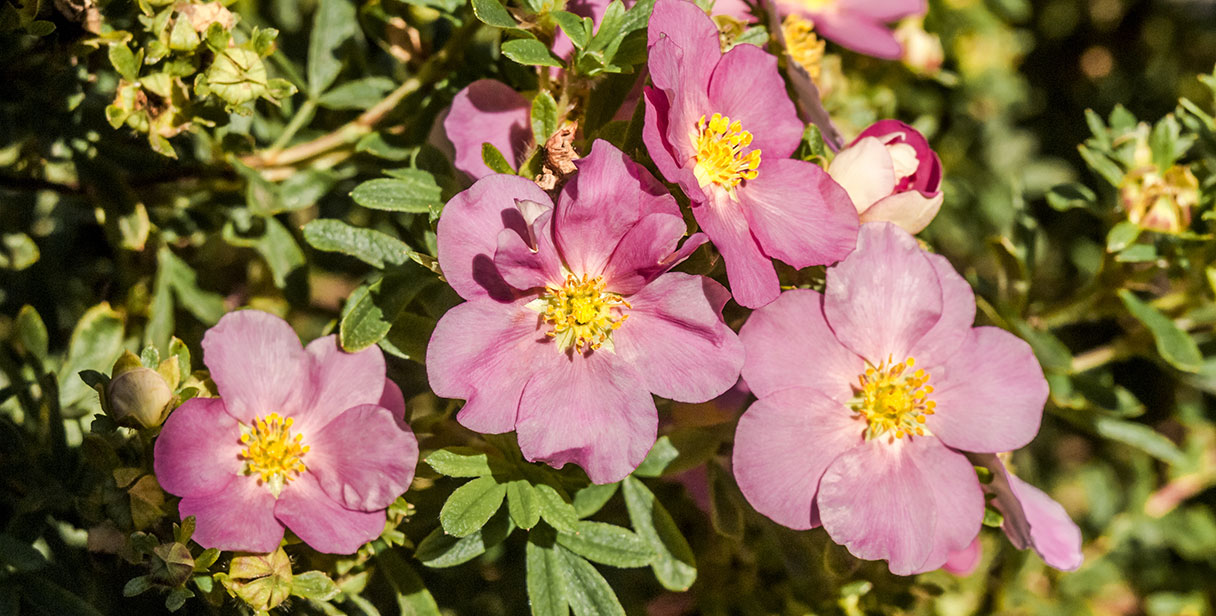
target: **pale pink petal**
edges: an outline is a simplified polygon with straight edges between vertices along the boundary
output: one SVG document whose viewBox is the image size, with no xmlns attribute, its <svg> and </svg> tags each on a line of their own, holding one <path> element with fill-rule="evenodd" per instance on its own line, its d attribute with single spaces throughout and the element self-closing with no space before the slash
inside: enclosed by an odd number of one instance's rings
<svg viewBox="0 0 1216 616">
<path fill-rule="evenodd" d="M 860 213 L 864 212 L 879 200 L 892 194 L 896 185 L 893 163 L 890 155 L 882 142 L 873 137 L 865 137 L 839 152 L 829 167 L 828 171 L 832 178 L 846 190 L 856 209 Z"/>
<path fill-rule="evenodd" d="M 240 442 L 240 426 L 226 411 L 223 400 L 216 398 L 192 398 L 170 413 L 155 443 L 154 454 L 154 469 L 157 480 L 165 491 L 178 496 L 207 496 L 224 488 L 244 465 L 239 456 L 243 448 Z"/>
<path fill-rule="evenodd" d="M 682 169 L 685 158 L 676 159 L 674 146 L 667 141 L 670 107 L 666 92 L 653 87 L 646 87 L 643 92 L 643 101 L 645 105 L 643 132 L 643 140 L 652 159 L 659 171 L 664 177 L 673 182 L 682 173 L 691 176 L 692 172 Z"/>
<path fill-rule="evenodd" d="M 1063 507 L 1044 492 L 1009 473 L 1010 484 L 1025 513 L 1030 525 L 1033 546 L 1047 564 L 1062 571 L 1075 571 L 1080 567 L 1084 559 L 1082 551 L 1082 536 L 1079 528 L 1071 519 Z"/>
<path fill-rule="evenodd" d="M 681 216 L 665 213 L 655 213 L 646 216 L 627 232 L 615 249 L 604 269 L 608 290 L 627 295 L 638 291 L 646 284 L 681 261 L 706 239 L 703 235 L 689 239 L 681 250 L 677 251 L 677 247 L 686 230 L 686 224 Z"/>
<path fill-rule="evenodd" d="M 824 13 L 809 13 L 815 25 L 815 28 L 821 36 L 855 52 L 883 59 L 899 59 L 902 55 L 903 49 L 890 30 L 882 24 L 863 15 L 848 13 Z"/>
<path fill-rule="evenodd" d="M 815 502 L 822 476 L 835 459 L 844 452 L 861 445 L 864 426 L 843 404 L 814 389 L 796 387 L 785 389 L 763 396 L 746 410 L 738 422 L 733 453 L 733 471 L 739 486 L 749 503 L 758 511 L 784 526 L 800 530 L 818 526 L 820 521 Z"/>
<path fill-rule="evenodd" d="M 480 180 L 451 199 L 445 206 L 437 227 L 438 259 L 446 281 L 465 299 L 491 297 L 500 301 L 509 301 L 514 295 L 509 285 L 504 282 L 494 266 L 493 258 L 498 246 L 498 234 L 505 229 L 515 229 L 522 237 L 530 234 L 528 222 L 521 211 L 520 202 L 539 204 L 541 209 L 553 206 L 549 196 L 532 181 L 521 177 L 505 175 L 493 175 Z"/>
<path fill-rule="evenodd" d="M 561 282 L 564 278 L 561 272 L 562 264 L 553 239 L 551 222 L 552 210 L 546 210 L 532 225 L 532 245 L 514 230 L 506 229 L 500 232 L 498 247 L 494 257 L 494 266 L 506 282 L 517 289 L 525 290 Z"/>
<path fill-rule="evenodd" d="M 438 322 L 427 349 L 426 366 L 430 385 L 436 396 L 468 400 L 456 418 L 466 428 L 485 433 L 504 433 L 514 429 L 521 394 L 530 372 L 521 368 L 546 357 L 559 355 L 553 344 L 540 330 L 540 314 L 524 306 L 532 297 L 505 304 L 483 299 L 467 302 L 450 309 Z"/>
<path fill-rule="evenodd" d="M 697 152 L 690 131 L 694 130 L 699 118 L 712 116 L 713 111 L 709 109 L 708 92 L 708 79 L 701 79 L 687 70 L 682 52 L 673 41 L 665 37 L 651 46 L 648 67 L 655 89 L 666 97 L 665 129 L 663 133 L 664 142 L 674 158 L 683 168 Z M 686 193 L 697 184 L 684 185 Z M 677 179 L 664 173 L 672 182 Z M 648 148 L 654 147 L 651 142 L 647 141 Z"/>
<path fill-rule="evenodd" d="M 399 427 L 404 430 L 409 430 L 409 425 L 405 418 L 406 406 L 404 396 L 399 386 L 389 379 L 385 379 L 385 386 L 381 397 L 377 404 L 382 407 L 388 409 L 392 414 Z"/>
<path fill-rule="evenodd" d="M 813 163 L 790 159 L 763 161 L 757 178 L 746 182 L 737 192 L 751 231 L 765 254 L 798 268 L 835 263 L 849 254 L 855 247 L 859 224 L 857 215 L 847 194 L 826 172 Z"/>
<path fill-rule="evenodd" d="M 484 143 L 492 143 L 514 167 L 520 163 L 532 139 L 530 112 L 532 104 L 520 94 L 502 82 L 490 79 L 483 79 L 474 82 L 457 94 L 443 124 L 448 137 L 456 151 L 454 166 L 476 180 L 495 173 L 483 162 L 482 149 Z"/>
<path fill-rule="evenodd" d="M 274 506 L 274 516 L 308 545 L 319 552 L 330 554 L 353 554 L 364 544 L 377 538 L 384 531 L 386 516 L 383 510 L 367 512 L 346 509 L 332 499 L 323 491 L 316 478 L 309 473 L 304 473 L 287 485 Z"/>
<path fill-rule="evenodd" d="M 886 438 L 869 441 L 841 455 L 831 464 L 821 480 L 817 503 L 823 525 L 832 539 L 848 548 L 853 555 L 866 560 L 886 559 L 893 574 L 908 575 L 942 567 L 949 553 L 963 548 L 979 533 L 983 516 L 984 500 L 974 469 L 964 456 L 946 448 L 938 439 L 921 437 L 890 442 Z"/>
<path fill-rule="evenodd" d="M 202 343 L 205 363 L 230 415 L 243 423 L 250 423 L 254 418 L 276 412 L 281 414 L 298 411 L 312 396 L 313 387 L 310 381 L 311 362 L 292 327 L 280 317 L 256 310 L 242 310 L 225 314 L 217 324 L 205 333 Z"/>
<path fill-rule="evenodd" d="M 541 461 L 558 468 L 572 462 L 583 468 L 594 483 L 601 484 L 620 481 L 638 466 L 652 447 L 657 434 L 657 411 L 640 375 L 614 353 L 595 351 L 586 356 L 557 354 L 564 361 L 533 374 L 520 401 L 517 434 L 521 451 L 529 461 Z"/>
<path fill-rule="evenodd" d="M 892 22 L 911 15 L 924 14 L 927 10 L 926 0 L 838 0 L 838 6 L 841 11 L 846 11 L 860 14 L 875 20 L 883 22 Z"/>
<path fill-rule="evenodd" d="M 972 330 L 970 336 L 953 353 L 940 371 L 931 372 L 930 383 L 936 388 L 931 398 L 937 402 L 936 413 L 928 418 L 926 426 L 946 444 L 956 449 L 975 452 L 1000 452 L 1018 449 L 1030 442 L 1038 431 L 1048 392 L 1046 379 L 1029 345 L 1009 332 L 993 327 L 980 327 Z"/>
<path fill-rule="evenodd" d="M 721 114 L 741 123 L 742 129 L 754 135 L 750 149 L 761 149 L 761 174 L 766 162 L 789 157 L 800 143 L 805 127 L 799 119 L 777 67 L 777 58 L 754 45 L 736 45 L 724 55 L 715 68 L 709 86 L 709 105 L 712 112 Z"/>
<path fill-rule="evenodd" d="M 911 352 L 917 363 L 918 368 L 926 369 L 931 372 L 951 359 L 957 348 L 971 336 L 976 310 L 975 295 L 969 284 L 954 268 L 945 256 L 925 252 L 925 256 L 934 268 L 942 288 L 942 315 L 934 327 L 918 341 Z"/>
<path fill-rule="evenodd" d="M 944 194 L 939 192 L 932 196 L 928 196 L 916 191 L 908 191 L 888 196 L 874 203 L 861 214 L 861 222 L 892 222 L 910 233 L 919 233 L 932 221 L 940 209 L 944 199 Z"/>
<path fill-rule="evenodd" d="M 891 358 L 898 362 L 906 358 L 913 347 L 938 321 L 942 313 L 942 290 L 934 268 L 912 236 L 890 223 L 868 223 L 861 226 L 855 251 L 829 271 L 825 290 L 824 313 L 840 342 L 875 365 Z"/>
<path fill-rule="evenodd" d="M 912 177 L 904 180 L 907 186 L 901 186 L 900 190 L 912 190 L 921 192 L 928 196 L 933 196 L 939 191 L 942 177 L 941 161 L 929 145 L 924 135 L 911 126 L 897 120 L 885 119 L 876 122 L 862 131 L 855 142 L 869 137 L 876 138 L 884 144 L 901 143 L 911 146 L 916 153 L 918 167 Z"/>
<path fill-rule="evenodd" d="M 301 409 L 295 417 L 295 428 L 302 432 L 310 432 L 320 428 L 348 409 L 360 405 L 377 403 L 383 394 L 386 367 L 382 351 L 375 345 L 356 353 L 348 353 L 341 349 L 336 335 L 329 335 L 315 340 L 307 345 L 306 350 L 312 359 L 312 380 L 315 394 L 307 408 Z"/>
<path fill-rule="evenodd" d="M 306 438 L 305 444 L 310 447 L 303 461 L 328 496 L 346 508 L 363 511 L 383 510 L 407 490 L 413 478 L 418 456 L 418 443 L 412 432 L 401 430 L 388 409 L 370 404 L 351 408 Z"/>
<path fill-rule="evenodd" d="M 751 7 L 746 0 L 715 0 L 712 11 L 712 15 L 726 15 L 745 22 L 751 23 L 757 21 L 751 12 Z"/>
<path fill-rule="evenodd" d="M 204 548 L 214 548 L 225 551 L 239 551 L 261 553 L 271 552 L 277 548 L 283 536 L 283 525 L 274 517 L 275 499 L 267 487 L 259 484 L 255 478 L 241 475 L 232 475 L 228 484 L 218 491 L 205 496 L 186 496 L 179 502 L 178 509 L 181 518 L 195 516 L 196 524 L 192 539 Z"/>
<path fill-rule="evenodd" d="M 982 554 L 982 548 L 978 534 L 977 537 L 966 547 L 949 555 L 942 569 L 954 575 L 962 577 L 968 576 L 974 572 L 980 561 Z"/>
<path fill-rule="evenodd" d="M 797 387 L 813 389 L 842 403 L 848 401 L 853 395 L 852 384 L 865 368 L 864 360 L 840 344 L 823 316 L 822 297 L 816 290 L 794 289 L 783 293 L 773 302 L 753 312 L 738 334 L 747 352 L 742 376 L 754 393 L 762 398 L 784 389 Z"/>
<path fill-rule="evenodd" d="M 649 22 L 648 33 L 648 47 L 652 47 L 663 38 L 669 40 L 680 55 L 680 69 L 688 75 L 687 80 L 707 84 L 715 65 L 722 56 L 718 36 L 718 31 L 709 16 L 694 3 L 686 0 L 656 0 Z M 664 89 L 672 87 L 657 80 L 654 84 Z"/>
<path fill-rule="evenodd" d="M 692 207 L 693 214 L 701 228 L 708 236 L 722 255 L 730 288 L 735 299 L 740 305 L 751 308 L 758 308 L 776 299 L 780 292 L 778 277 L 769 257 L 764 254 L 752 234 L 742 208 L 736 202 L 728 201 L 718 204 L 709 204 Z"/>
<path fill-rule="evenodd" d="M 674 199 L 652 175 L 614 146 L 604 140 L 596 140 L 589 155 L 577 161 L 578 171 L 564 187 L 558 199 L 553 222 L 556 243 L 566 265 L 576 274 L 599 275 L 624 235 L 643 217 L 652 213 L 664 213 L 679 217 L 679 208 Z"/>
<path fill-rule="evenodd" d="M 650 392 L 662 397 L 682 402 L 704 402 L 721 395 L 737 382 L 744 357 L 743 348 L 736 335 L 723 321 L 720 312 L 723 305 L 714 303 L 713 296 L 726 294 L 720 284 L 708 278 L 670 271 L 657 278 L 629 299 L 632 306 L 624 323 L 612 334 L 617 355 L 634 367 Z"/>
</svg>

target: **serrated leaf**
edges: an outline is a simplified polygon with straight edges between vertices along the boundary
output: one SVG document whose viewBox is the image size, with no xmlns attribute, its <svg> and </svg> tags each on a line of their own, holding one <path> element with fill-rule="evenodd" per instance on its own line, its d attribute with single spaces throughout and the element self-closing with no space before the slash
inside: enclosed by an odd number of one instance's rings
<svg viewBox="0 0 1216 616">
<path fill-rule="evenodd" d="M 342 68 L 343 59 L 338 56 L 342 46 L 359 32 L 359 24 L 355 5 L 348 0 L 319 0 L 310 35 L 307 63 L 307 80 L 310 97 L 316 98 L 334 82 Z"/>
<path fill-rule="evenodd" d="M 438 527 L 419 543 L 414 556 L 426 566 L 432 568 L 444 568 L 456 566 L 465 563 L 482 554 L 488 549 L 502 542 L 515 528 L 507 512 L 500 509 L 480 530 L 464 537 L 455 537 L 444 532 L 443 527 Z"/>
<path fill-rule="evenodd" d="M 417 213 L 426 213 L 441 207 L 441 189 L 431 174 L 420 170 L 399 170 L 399 177 L 373 179 L 358 185 L 351 193 L 352 199 L 361 206 L 378 210 Z"/>
<path fill-rule="evenodd" d="M 354 257 L 374 267 L 383 268 L 386 262 L 395 265 L 401 265 L 408 260 L 410 249 L 405 243 L 389 235 L 373 229 L 354 227 L 336 219 L 316 219 L 306 224 L 302 230 L 305 241 L 318 250 L 329 252 L 337 252 Z"/>
<path fill-rule="evenodd" d="M 502 54 L 515 62 L 528 66 L 543 66 L 562 67 L 563 63 L 549 49 L 545 44 L 535 39 L 525 38 L 507 41 L 502 44 Z"/>
<path fill-rule="evenodd" d="M 565 593 L 569 605 L 575 616 L 624 616 L 625 612 L 614 592 L 602 575 L 585 559 L 570 551 L 559 547 L 557 551 L 566 567 L 565 578 L 566 582 Z"/>
<path fill-rule="evenodd" d="M 1194 340 L 1170 319 L 1149 304 L 1142 301 L 1130 291 L 1121 288 L 1118 293 L 1129 313 L 1146 327 L 1153 336 L 1157 350 L 1162 359 L 1176 368 L 1185 372 L 1193 373 L 1198 371 L 1202 365 L 1203 357 Z"/>
<path fill-rule="evenodd" d="M 524 479 L 519 479 L 507 483 L 507 492 L 508 508 L 511 518 L 518 527 L 525 529 L 531 529 L 540 521 L 540 497 L 537 493 L 536 489 L 531 483 Z"/>
<path fill-rule="evenodd" d="M 534 139 L 536 144 L 544 144 L 557 130 L 558 119 L 556 102 L 548 92 L 540 91 L 533 99 L 531 109 L 531 122 Z"/>
<path fill-rule="evenodd" d="M 649 565 L 657 555 L 648 543 L 636 534 L 624 528 L 610 524 L 590 521 L 579 521 L 573 533 L 559 533 L 556 540 L 558 544 L 581 556 L 598 563 L 618 567 L 643 567 Z"/>
<path fill-rule="evenodd" d="M 569 610 L 566 595 L 566 567 L 555 541 L 552 529 L 545 528 L 529 533 L 525 550 L 526 568 L 526 584 L 532 616 L 568 616 Z"/>
<path fill-rule="evenodd" d="M 721 440 L 720 432 L 711 428 L 684 428 L 659 438 L 647 456 L 633 474 L 642 477 L 655 477 L 672 475 L 699 466 L 714 455 L 719 447 Z"/>
<path fill-rule="evenodd" d="M 471 480 L 458 488 L 449 496 L 440 513 L 440 521 L 445 531 L 456 537 L 462 537 L 472 534 L 483 527 L 501 506 L 506 494 L 506 485 L 497 482 L 493 477 L 485 476 Z"/>
<path fill-rule="evenodd" d="M 665 588 L 675 591 L 687 590 L 696 579 L 695 557 L 688 543 L 667 511 L 648 488 L 638 479 L 631 476 L 624 480 L 622 488 L 633 529 L 656 551 L 656 557 L 651 566 L 658 580 Z"/>
<path fill-rule="evenodd" d="M 425 458 L 425 462 L 437 472 L 443 475 L 453 477 L 477 477 L 490 475 L 492 471 L 488 454 L 466 447 L 451 447 L 437 450 L 433 452 Z"/>
<path fill-rule="evenodd" d="M 498 0 L 472 0 L 472 7 L 475 15 L 479 20 L 488 25 L 503 28 L 517 28 L 518 24 L 510 14 Z"/>
</svg>

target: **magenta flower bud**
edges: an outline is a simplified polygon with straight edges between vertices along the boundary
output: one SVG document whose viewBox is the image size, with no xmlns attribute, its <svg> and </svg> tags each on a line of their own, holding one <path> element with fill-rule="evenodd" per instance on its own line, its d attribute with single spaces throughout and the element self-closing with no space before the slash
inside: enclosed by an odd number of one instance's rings
<svg viewBox="0 0 1216 616">
<path fill-rule="evenodd" d="M 828 172 L 849 194 L 862 222 L 891 222 L 914 234 L 922 230 L 932 221 L 943 203 L 941 162 L 922 134 L 906 124 L 895 120 L 882 120 L 868 127 L 832 161 Z"/>
</svg>

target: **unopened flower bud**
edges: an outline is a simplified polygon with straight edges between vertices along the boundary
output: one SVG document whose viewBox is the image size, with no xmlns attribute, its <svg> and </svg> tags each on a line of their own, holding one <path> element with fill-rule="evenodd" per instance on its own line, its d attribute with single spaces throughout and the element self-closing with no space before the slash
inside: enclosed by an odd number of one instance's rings
<svg viewBox="0 0 1216 616">
<path fill-rule="evenodd" d="M 229 590 L 255 609 L 268 611 L 282 603 L 289 595 L 292 587 L 293 577 L 290 559 L 281 547 L 269 554 L 250 554 L 235 556 L 231 562 L 227 584 Z"/>
<path fill-rule="evenodd" d="M 1188 167 L 1175 165 L 1162 174 L 1158 173 L 1155 167 L 1150 166 L 1142 167 L 1129 173 L 1120 187 L 1121 203 L 1130 221 L 1148 230 L 1166 233 L 1178 233 L 1188 228 L 1191 222 L 1192 210 L 1199 201 L 1199 187 L 1197 179 Z"/>
<path fill-rule="evenodd" d="M 187 547 L 183 544 L 174 542 L 167 544 L 162 544 L 154 548 L 150 564 L 151 568 L 151 576 L 158 582 L 171 586 L 178 586 L 182 584 L 190 577 L 193 572 L 195 561 Z"/>
<path fill-rule="evenodd" d="M 862 222 L 892 222 L 910 233 L 918 233 L 932 221 L 943 203 L 941 163 L 923 135 L 910 126 L 894 120 L 881 120 L 863 131 L 859 137 L 838 153 L 828 169 L 829 174 L 848 192 Z"/>
<path fill-rule="evenodd" d="M 110 414 L 117 423 L 131 427 L 154 427 L 160 425 L 163 419 L 165 409 L 173 398 L 173 394 L 166 382 L 157 372 L 148 368 L 140 367 L 123 372 L 109 383 L 106 394 Z"/>
<path fill-rule="evenodd" d="M 944 61 L 944 52 L 940 39 L 937 35 L 924 30 L 921 18 L 910 18 L 900 23 L 894 34 L 903 47 L 903 53 L 902 62 L 912 70 L 921 74 L 931 75 L 939 72 Z"/>
</svg>

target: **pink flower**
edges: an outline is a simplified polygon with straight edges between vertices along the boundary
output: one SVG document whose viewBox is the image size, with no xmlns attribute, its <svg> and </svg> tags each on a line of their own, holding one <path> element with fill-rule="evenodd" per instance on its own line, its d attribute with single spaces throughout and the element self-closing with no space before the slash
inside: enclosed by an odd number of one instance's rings
<svg viewBox="0 0 1216 616">
<path fill-rule="evenodd" d="M 906 17 L 925 13 L 927 9 L 925 0 L 774 0 L 782 13 L 794 13 L 812 21 L 816 29 L 823 37 L 855 52 L 886 59 L 899 59 L 903 54 L 902 46 L 886 25 Z"/>
<path fill-rule="evenodd" d="M 982 557 L 982 547 L 978 534 L 975 539 L 963 549 L 951 553 L 942 567 L 942 569 L 954 575 L 962 577 L 968 576 L 975 571 Z"/>
<path fill-rule="evenodd" d="M 779 282 L 770 258 L 776 258 L 798 268 L 835 262 L 848 254 L 855 244 L 857 217 L 844 190 L 815 164 L 789 158 L 800 142 L 804 127 L 786 93 L 775 58 L 754 45 L 739 45 L 722 55 L 714 22 L 693 3 L 682 0 L 657 0 L 649 25 L 649 67 L 654 85 L 645 91 L 646 113 L 643 138 L 655 163 L 667 180 L 678 183 L 693 202 L 692 211 L 698 223 L 722 253 L 734 298 L 745 307 L 759 307 L 778 297 Z"/>
<path fill-rule="evenodd" d="M 706 240 L 699 233 L 678 246 L 686 228 L 676 202 L 652 176 L 607 142 L 596 141 L 590 155 L 578 161 L 578 171 L 562 190 L 556 205 L 532 181 L 502 174 L 484 178 L 449 201 L 438 224 L 438 257 L 446 279 L 467 302 L 445 313 L 434 331 L 427 353 L 428 377 L 438 396 L 468 400 L 456 418 L 466 427 L 484 433 L 516 431 L 520 447 L 526 458 L 559 467 L 574 461 L 598 484 L 621 480 L 643 460 L 656 438 L 657 414 L 651 394 L 687 403 L 712 399 L 735 384 L 742 364 L 742 346 L 719 314 L 729 295 L 720 284 L 703 277 L 668 271 Z"/>
<path fill-rule="evenodd" d="M 1033 548 L 1049 566 L 1065 571 L 1073 571 L 1079 568 L 1083 561 L 1081 532 L 1061 505 L 1042 491 L 1017 477 L 1007 469 L 997 456 L 989 454 L 972 454 L 968 456 L 975 465 L 987 467 L 994 472 L 993 481 L 984 488 L 995 495 L 994 505 L 1004 516 L 1002 527 L 1011 543 L 1019 549 Z"/>
<path fill-rule="evenodd" d="M 317 339 L 304 348 L 287 322 L 268 313 L 246 310 L 227 314 L 203 338 L 204 358 L 221 398 L 193 398 L 172 412 L 154 446 L 155 476 L 166 491 L 182 497 L 178 507 L 181 517 L 196 516 L 195 541 L 207 548 L 264 553 L 277 548 L 287 527 L 306 543 L 321 552 L 347 554 L 382 534 L 386 508 L 406 490 L 413 479 L 418 453 L 417 441 L 403 421 L 404 403 L 400 390 L 385 378 L 385 359 L 376 347 L 353 354 L 340 351 L 334 335 Z"/>
<path fill-rule="evenodd" d="M 950 554 L 967 546 L 979 533 L 985 502 L 973 464 L 961 452 L 996 452 L 1020 448 L 1036 435 L 1049 389 L 1029 345 L 1007 332 L 993 327 L 972 327 L 976 305 L 971 289 L 943 257 L 923 252 L 913 237 L 890 223 L 862 224 L 857 250 L 829 271 L 824 295 L 811 290 L 792 290 L 754 313 L 739 333 L 747 354 L 742 376 L 759 399 L 742 415 L 736 434 L 733 469 L 742 492 L 757 510 L 784 526 L 802 530 L 822 524 L 832 539 L 862 559 L 886 559 L 893 573 L 908 574 L 940 568 Z"/>
<path fill-rule="evenodd" d="M 483 162 L 482 145 L 488 142 L 498 149 L 515 169 L 522 163 L 533 140 L 531 125 L 531 103 L 522 95 L 503 83 L 492 79 L 482 79 L 472 83 L 457 94 L 443 123 L 444 129 L 455 150 L 454 166 L 475 180 L 495 173 Z"/>
<path fill-rule="evenodd" d="M 863 222 L 893 222 L 910 233 L 918 233 L 930 223 L 943 203 L 941 162 L 922 134 L 908 125 L 895 120 L 880 120 L 866 129 L 832 161 L 828 172 L 849 194 Z"/>
</svg>

